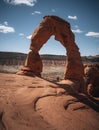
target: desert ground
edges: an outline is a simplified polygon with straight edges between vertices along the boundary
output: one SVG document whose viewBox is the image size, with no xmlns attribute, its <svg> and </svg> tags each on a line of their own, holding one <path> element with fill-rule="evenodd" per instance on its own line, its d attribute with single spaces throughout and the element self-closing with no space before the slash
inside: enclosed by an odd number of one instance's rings
<svg viewBox="0 0 99 130">
<path fill-rule="evenodd" d="M 62 66 L 58 66 L 56 67 L 52 66 L 44 68 L 44 72 L 42 73 L 43 77 L 43 78 L 36 77 L 32 77 L 17 75 L 15 73 L 19 68 L 19 66 L 5 66 L 2 70 L 7 73 L 0 73 L 0 130 L 99 130 L 99 98 L 92 97 L 91 95 L 87 95 L 83 93 L 78 93 L 74 91 L 72 82 L 68 80 L 64 81 L 63 78 L 64 67 Z M 9 70 L 12 73 L 8 73 Z M 59 77 L 58 79 L 56 78 Z"/>
<path fill-rule="evenodd" d="M 64 79 L 64 77 L 65 65 L 55 65 L 49 64 L 51 65 L 47 64 L 49 65 L 44 64 L 43 67 L 42 77 L 47 80 L 55 82 L 53 81 L 57 82 L 55 81 L 60 80 Z M 0 72 L 6 73 L 10 73 L 14 74 L 19 71 L 22 66 L 22 65 L 17 66 L 19 65 L 0 65 Z"/>
</svg>

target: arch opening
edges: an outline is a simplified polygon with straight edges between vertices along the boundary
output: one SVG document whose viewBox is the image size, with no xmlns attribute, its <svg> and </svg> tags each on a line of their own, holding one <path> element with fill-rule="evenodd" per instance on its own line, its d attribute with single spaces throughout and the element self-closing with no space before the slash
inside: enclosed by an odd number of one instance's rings
<svg viewBox="0 0 99 130">
<path fill-rule="evenodd" d="M 40 24 L 35 30 L 32 35 L 30 47 L 31 50 L 28 55 L 24 66 L 18 74 L 34 76 L 34 75 L 39 76 L 41 76 L 41 74 L 43 66 L 42 60 L 39 54 L 39 52 L 43 45 L 47 42 L 50 37 L 54 35 L 55 36 L 55 40 L 59 41 L 64 47 L 66 49 L 67 55 L 66 68 L 64 76 L 64 79 L 76 80 L 80 82 L 83 82 L 84 73 L 84 69 L 80 54 L 79 49 L 75 42 L 75 38 L 73 33 L 72 32 L 70 28 L 70 24 L 66 21 L 62 19 L 57 16 L 45 16 Z"/>
<path fill-rule="evenodd" d="M 41 72 L 42 78 L 43 78 L 50 81 L 55 82 L 60 81 L 64 79 L 64 71 L 66 63 L 66 50 L 63 45 L 59 42 L 55 40 L 55 36 L 53 34 L 43 46 L 40 50 L 40 53 L 39 51 L 42 61 L 43 65 L 42 74 Z"/>
<path fill-rule="evenodd" d="M 49 40 L 48 38 L 48 40 L 43 46 L 40 50 L 39 53 L 41 55 L 45 54 L 52 55 L 66 55 L 66 49 L 64 47 L 59 41 L 55 40 L 55 36 L 53 34 L 50 38 Z"/>
</svg>

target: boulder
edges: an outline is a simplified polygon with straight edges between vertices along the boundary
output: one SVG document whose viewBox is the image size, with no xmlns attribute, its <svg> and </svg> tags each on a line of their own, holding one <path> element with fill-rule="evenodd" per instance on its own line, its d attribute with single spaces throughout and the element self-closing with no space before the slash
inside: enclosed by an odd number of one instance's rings
<svg viewBox="0 0 99 130">
<path fill-rule="evenodd" d="M 96 65 L 86 65 L 84 71 L 85 71 L 85 75 L 86 85 L 88 93 L 92 95 L 93 96 L 98 96 L 99 98 L 99 64 L 94 64 Z"/>
</svg>

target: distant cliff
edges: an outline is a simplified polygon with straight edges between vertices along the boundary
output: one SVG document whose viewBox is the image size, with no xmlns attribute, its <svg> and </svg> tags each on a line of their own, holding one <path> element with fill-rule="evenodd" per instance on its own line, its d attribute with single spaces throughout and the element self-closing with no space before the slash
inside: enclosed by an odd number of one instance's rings
<svg viewBox="0 0 99 130">
<path fill-rule="evenodd" d="M 23 65 L 25 61 L 27 54 L 22 53 L 10 52 L 0 52 L 0 65 Z M 53 55 L 43 54 L 45 55 L 41 55 L 41 57 L 43 61 L 44 64 L 65 64 L 66 62 L 66 56 L 62 55 Z M 95 56 L 83 56 L 82 59 L 84 63 L 99 63 L 99 55 Z"/>
<path fill-rule="evenodd" d="M 99 55 L 95 55 L 97 56 L 83 56 L 82 59 L 83 62 L 95 63 L 99 63 Z"/>
<path fill-rule="evenodd" d="M 0 52 L 0 65 L 5 65 L 3 64 L 8 65 L 20 65 L 24 64 L 27 54 L 20 53 L 10 52 Z"/>
<path fill-rule="evenodd" d="M 27 54 L 22 53 L 8 52 L 0 52 L 0 65 L 23 65 L 25 61 Z M 58 64 L 65 64 L 66 60 L 66 56 L 58 55 L 41 55 L 41 57 L 43 61 L 43 63 L 48 64 L 57 64 L 58 61 Z"/>
</svg>

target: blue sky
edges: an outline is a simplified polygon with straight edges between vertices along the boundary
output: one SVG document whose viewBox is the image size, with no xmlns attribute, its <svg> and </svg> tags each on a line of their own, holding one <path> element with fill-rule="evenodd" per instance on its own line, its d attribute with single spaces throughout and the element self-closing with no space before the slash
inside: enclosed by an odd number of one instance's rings
<svg viewBox="0 0 99 130">
<path fill-rule="evenodd" d="M 85 56 L 92 55 L 99 55 L 99 0 L 0 0 L 0 51 L 18 52 L 27 53 L 29 52 L 30 41 L 30 37 L 34 30 L 39 24 L 42 20 L 43 16 L 48 15 L 56 15 L 66 20 L 71 24 L 71 28 L 75 35 L 75 40 L 80 50 L 81 55 L 87 55 Z M 54 36 L 52 36 L 48 41 L 42 48 L 40 51 L 40 54 L 51 54 L 64 55 L 66 54 L 66 50 L 64 48 L 58 41 L 54 40 Z"/>
</svg>

